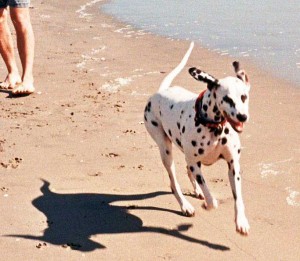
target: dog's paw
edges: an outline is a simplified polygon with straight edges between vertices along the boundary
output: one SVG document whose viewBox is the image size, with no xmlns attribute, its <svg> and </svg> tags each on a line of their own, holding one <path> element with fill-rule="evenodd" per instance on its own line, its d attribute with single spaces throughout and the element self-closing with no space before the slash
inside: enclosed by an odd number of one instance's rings
<svg viewBox="0 0 300 261">
<path fill-rule="evenodd" d="M 200 200 L 204 200 L 205 198 L 202 191 L 200 190 L 195 190 L 195 194 L 196 198 L 199 198 Z"/>
<path fill-rule="evenodd" d="M 185 201 L 181 206 L 181 208 L 183 215 L 190 217 L 194 216 L 195 214 L 195 210 L 193 206 L 187 201 Z"/>
<path fill-rule="evenodd" d="M 212 201 L 210 202 L 206 202 L 203 204 L 203 208 L 207 210 L 215 209 L 218 208 L 218 201 L 216 199 L 212 199 Z"/>
<path fill-rule="evenodd" d="M 236 226 L 236 231 L 242 235 L 244 236 L 248 236 L 249 235 L 250 227 L 247 219 L 245 215 L 240 215 L 236 217 L 236 222 L 235 220 Z"/>
</svg>

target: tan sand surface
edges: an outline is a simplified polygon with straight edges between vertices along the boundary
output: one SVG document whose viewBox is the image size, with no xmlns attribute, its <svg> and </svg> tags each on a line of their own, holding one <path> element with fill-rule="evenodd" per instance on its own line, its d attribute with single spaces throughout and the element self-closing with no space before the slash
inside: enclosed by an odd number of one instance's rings
<svg viewBox="0 0 300 261">
<path fill-rule="evenodd" d="M 178 204 L 170 191 L 168 177 L 161 163 L 157 147 L 147 133 L 143 125 L 143 111 L 147 98 L 157 90 L 162 79 L 181 59 L 190 43 L 182 41 L 174 41 L 142 32 L 98 12 L 99 1 L 38 1 L 32 1 L 32 18 L 36 39 L 35 82 L 37 92 L 31 96 L 20 98 L 11 98 L 7 92 L 1 91 L 0 117 L 1 121 L 0 209 L 1 215 L 0 260 L 300 260 L 300 235 L 299 114 L 300 91 L 298 87 L 276 78 L 255 66 L 248 59 L 242 62 L 250 77 L 252 85 L 250 103 L 251 119 L 241 136 L 243 148 L 241 161 L 243 182 L 243 194 L 251 230 L 249 237 L 242 237 L 235 232 L 232 197 L 225 162 L 220 162 L 204 169 L 204 175 L 220 204 L 218 209 L 207 212 L 201 206 L 203 202 L 193 197 L 192 187 L 186 175 L 183 155 L 176 149 L 175 157 L 179 182 L 188 199 L 196 208 L 196 216 L 192 218 L 182 216 Z M 234 59 L 209 52 L 196 45 L 187 66 L 197 66 L 219 78 L 233 74 L 231 64 Z M 193 80 L 185 69 L 174 83 L 199 93 L 206 86 Z M 0 62 L 0 78 L 5 78 L 5 66 Z"/>
</svg>

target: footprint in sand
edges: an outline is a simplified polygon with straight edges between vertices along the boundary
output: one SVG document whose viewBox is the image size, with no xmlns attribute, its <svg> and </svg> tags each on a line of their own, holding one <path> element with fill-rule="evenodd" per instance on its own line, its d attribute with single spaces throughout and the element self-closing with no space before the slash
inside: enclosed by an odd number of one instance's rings
<svg viewBox="0 0 300 261">
<path fill-rule="evenodd" d="M 116 153 L 110 152 L 112 153 L 104 154 L 100 154 L 103 156 L 110 158 L 119 157 L 120 155 Z"/>
<path fill-rule="evenodd" d="M 10 169 L 10 168 L 14 169 L 18 168 L 21 163 L 22 163 L 23 159 L 21 158 L 16 157 L 16 158 L 11 159 L 7 162 L 9 163 L 1 162 L 0 164 L 3 168 Z"/>
<path fill-rule="evenodd" d="M 124 134 L 136 134 L 136 131 L 129 129 L 125 130 L 127 131 L 123 131 Z"/>
<path fill-rule="evenodd" d="M 36 248 L 40 249 L 41 248 L 47 246 L 47 243 L 43 242 L 44 243 L 38 243 L 36 246 Z"/>
</svg>

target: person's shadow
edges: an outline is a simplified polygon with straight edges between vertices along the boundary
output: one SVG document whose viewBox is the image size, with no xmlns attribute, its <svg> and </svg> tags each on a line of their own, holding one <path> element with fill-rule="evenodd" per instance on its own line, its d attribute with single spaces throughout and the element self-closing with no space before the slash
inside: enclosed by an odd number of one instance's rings
<svg viewBox="0 0 300 261">
<path fill-rule="evenodd" d="M 46 242 L 57 245 L 68 246 L 75 250 L 84 251 L 91 251 L 106 247 L 101 244 L 90 239 L 91 235 L 102 234 L 151 232 L 175 237 L 179 239 L 203 245 L 212 249 L 224 251 L 229 250 L 227 246 L 211 243 L 207 241 L 190 237 L 181 233 L 181 231 L 186 231 L 192 226 L 189 224 L 183 224 L 172 230 L 161 227 L 157 227 L 143 226 L 142 220 L 138 217 L 128 212 L 128 209 L 141 209 L 157 211 L 166 211 L 180 214 L 180 212 L 160 208 L 150 207 L 129 206 L 127 207 L 112 205 L 110 204 L 118 201 L 143 200 L 167 194 L 169 192 L 155 192 L 146 194 L 130 195 L 96 194 L 90 194 L 86 193 L 80 194 L 58 194 L 53 192 L 49 189 L 50 183 L 44 180 L 40 191 L 44 194 L 33 200 L 33 205 L 47 217 L 48 226 L 44 231 L 44 236 L 24 235 L 8 235 L 11 237 L 19 237 Z"/>
</svg>

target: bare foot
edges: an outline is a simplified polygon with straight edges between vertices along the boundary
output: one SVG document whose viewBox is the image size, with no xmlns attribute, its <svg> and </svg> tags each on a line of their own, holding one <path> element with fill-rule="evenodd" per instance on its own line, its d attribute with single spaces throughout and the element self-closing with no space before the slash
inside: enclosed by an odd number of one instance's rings
<svg viewBox="0 0 300 261">
<path fill-rule="evenodd" d="M 3 82 L 0 82 L 0 89 L 8 90 L 11 89 L 15 88 L 17 84 L 20 84 L 22 82 L 21 79 L 20 75 L 17 73 L 10 73 L 10 75 L 9 73 Z"/>
<path fill-rule="evenodd" d="M 12 94 L 15 95 L 27 95 L 32 94 L 35 90 L 35 89 L 33 85 L 34 84 L 28 84 L 22 83 L 18 85 L 12 90 Z"/>
</svg>

